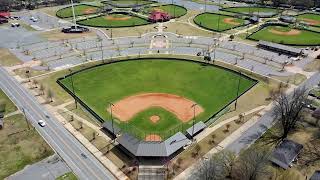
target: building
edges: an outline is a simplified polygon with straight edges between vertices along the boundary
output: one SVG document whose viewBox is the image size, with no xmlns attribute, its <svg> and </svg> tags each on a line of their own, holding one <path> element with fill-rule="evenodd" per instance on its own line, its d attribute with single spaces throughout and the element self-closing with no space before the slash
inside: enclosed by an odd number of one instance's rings
<svg viewBox="0 0 320 180">
<path fill-rule="evenodd" d="M 194 126 L 192 126 L 186 130 L 187 134 L 189 137 L 193 137 L 200 133 L 201 131 L 207 127 L 206 124 L 201 121 L 197 122 L 199 123 L 194 124 Z"/>
<path fill-rule="evenodd" d="M 285 139 L 276 147 L 272 153 L 270 160 L 272 163 L 284 169 L 287 169 L 291 167 L 292 166 L 292 162 L 296 160 L 296 158 L 302 149 L 303 147 L 304 146 L 291 140 Z"/>
<path fill-rule="evenodd" d="M 298 48 L 288 46 L 275 43 L 264 41 L 259 41 L 257 46 L 260 48 L 266 49 L 267 50 L 274 51 L 279 53 L 288 55 L 293 56 L 299 56 L 303 55 L 303 50 Z"/>
<path fill-rule="evenodd" d="M 165 12 L 156 11 L 152 11 L 149 17 L 149 21 L 154 23 L 157 22 L 162 22 L 169 21 L 171 18 L 169 14 Z"/>
</svg>

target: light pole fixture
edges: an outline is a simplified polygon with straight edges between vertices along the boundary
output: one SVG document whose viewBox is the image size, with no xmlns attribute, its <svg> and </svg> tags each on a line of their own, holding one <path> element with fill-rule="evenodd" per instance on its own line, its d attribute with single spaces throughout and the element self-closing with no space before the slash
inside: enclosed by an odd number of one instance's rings
<svg viewBox="0 0 320 180">
<path fill-rule="evenodd" d="M 72 91 L 75 102 L 76 110 L 78 106 L 77 105 L 77 101 L 75 95 L 76 97 L 75 91 L 73 78 L 72 71 L 71 69 L 67 69 L 69 70 L 71 83 Z"/>
<path fill-rule="evenodd" d="M 237 90 L 237 95 L 235 103 L 235 111 L 237 109 L 237 105 L 239 96 L 240 86 L 241 81 L 241 77 L 242 75 L 240 70 L 239 72 L 239 76 Z"/>
<path fill-rule="evenodd" d="M 73 0 L 69 0 L 71 1 L 72 12 L 73 16 L 73 22 L 75 26 L 75 28 L 77 28 L 76 19 L 74 7 L 73 2 Z"/>
<path fill-rule="evenodd" d="M 192 132 L 192 141 L 194 138 L 194 128 L 196 117 L 195 119 L 196 114 L 195 116 L 196 106 L 199 104 L 194 103 L 196 104 L 194 104 L 190 107 L 193 108 L 193 119 Z"/>
<path fill-rule="evenodd" d="M 112 131 L 113 135 L 115 135 L 114 132 L 114 125 L 112 113 L 112 107 L 115 106 L 114 104 L 108 101 L 107 103 L 109 104 L 110 114 L 111 119 L 112 123 Z M 115 142 L 115 139 L 114 140 Z"/>
</svg>

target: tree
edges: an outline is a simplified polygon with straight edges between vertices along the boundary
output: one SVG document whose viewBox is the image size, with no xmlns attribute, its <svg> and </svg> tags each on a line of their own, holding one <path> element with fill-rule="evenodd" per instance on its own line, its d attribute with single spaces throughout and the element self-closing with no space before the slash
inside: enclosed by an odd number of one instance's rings
<svg viewBox="0 0 320 180">
<path fill-rule="evenodd" d="M 233 34 L 229 36 L 231 42 L 235 37 Z"/>
<path fill-rule="evenodd" d="M 300 162 L 307 166 L 309 166 L 313 165 L 318 162 L 320 162 L 320 140 L 318 139 L 314 139 L 316 140 L 313 140 L 309 143 L 306 144 L 302 151 L 301 155 Z"/>
<path fill-rule="evenodd" d="M 39 89 L 41 93 L 40 95 L 44 95 L 46 93 L 44 92 L 45 88 L 44 86 L 41 82 L 40 85 Z"/>
<path fill-rule="evenodd" d="M 53 99 L 54 95 L 51 89 L 48 89 L 47 92 L 47 98 L 50 99 L 50 102 L 53 102 Z"/>
<path fill-rule="evenodd" d="M 269 174 L 270 173 L 268 168 L 266 167 L 269 165 L 270 153 L 269 149 L 264 148 L 255 146 L 251 147 L 240 154 L 240 155 L 237 159 L 232 168 L 231 179 L 238 180 L 257 180 L 264 176 Z"/>
<path fill-rule="evenodd" d="M 279 92 L 278 96 L 272 99 L 275 99 L 275 106 L 272 110 L 273 112 L 272 114 L 275 119 L 279 121 L 279 125 L 274 127 L 277 129 L 273 130 L 269 130 L 264 138 L 266 143 L 278 143 L 285 139 L 292 130 L 294 130 L 298 122 L 302 120 L 302 113 L 301 113 L 305 105 L 309 103 L 307 96 L 306 90 L 303 86 L 303 88 L 296 88 L 293 92 L 292 94 L 288 95 L 283 92 Z"/>
<path fill-rule="evenodd" d="M 34 88 L 38 88 L 38 86 L 39 82 L 35 79 L 33 79 L 32 82 L 34 86 Z"/>
</svg>

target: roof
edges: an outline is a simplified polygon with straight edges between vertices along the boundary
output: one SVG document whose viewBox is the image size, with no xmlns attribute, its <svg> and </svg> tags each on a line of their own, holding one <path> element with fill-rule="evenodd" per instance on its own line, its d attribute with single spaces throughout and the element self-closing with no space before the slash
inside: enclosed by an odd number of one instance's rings
<svg viewBox="0 0 320 180">
<path fill-rule="evenodd" d="M 264 46 L 272 47 L 280 50 L 284 50 L 290 52 L 300 54 L 302 51 L 302 49 L 292 47 L 280 44 L 269 42 L 265 41 L 261 41 L 261 39 L 258 44 Z"/>
<path fill-rule="evenodd" d="M 186 130 L 187 133 L 191 136 L 192 136 L 205 128 L 206 128 L 206 124 L 201 121 L 197 123 L 193 126 L 192 126 Z"/>
<path fill-rule="evenodd" d="M 162 20 L 169 20 L 170 18 L 169 14 L 165 12 L 157 11 L 152 11 L 149 17 L 149 19 L 157 21 Z"/>
<path fill-rule="evenodd" d="M 121 136 L 117 138 L 117 142 L 120 144 L 135 156 L 146 157 L 167 157 L 174 153 L 184 146 L 190 142 L 190 141 L 185 135 L 180 132 L 177 133 L 166 140 L 162 142 L 154 142 L 142 141 L 127 133 L 122 134 Z"/>
<path fill-rule="evenodd" d="M 8 18 L 10 17 L 10 12 L 6 12 L 2 11 L 0 12 L 0 16 L 2 16 Z"/>
<path fill-rule="evenodd" d="M 320 180 L 320 170 L 315 171 L 314 173 L 310 178 L 310 180 Z"/>
<path fill-rule="evenodd" d="M 288 169 L 293 161 L 302 149 L 303 147 L 304 146 L 291 140 L 286 139 L 282 141 L 281 144 L 276 147 L 272 153 L 272 155 L 270 161 L 285 169 Z"/>
<path fill-rule="evenodd" d="M 106 129 L 110 132 L 114 132 L 114 135 L 116 135 L 120 133 L 121 131 L 121 130 L 114 122 L 113 125 L 113 129 L 112 126 L 112 121 L 110 120 L 105 121 L 103 124 L 102 122 L 102 127 Z"/>
</svg>

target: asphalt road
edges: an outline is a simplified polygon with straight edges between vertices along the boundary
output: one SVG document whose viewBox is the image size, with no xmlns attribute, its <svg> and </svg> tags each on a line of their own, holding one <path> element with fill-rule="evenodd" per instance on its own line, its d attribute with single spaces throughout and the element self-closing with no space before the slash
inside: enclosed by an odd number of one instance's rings
<svg viewBox="0 0 320 180">
<path fill-rule="evenodd" d="M 51 114 L 47 112 L 45 108 L 39 104 L 35 98 L 18 82 L 12 77 L 8 74 L 6 70 L 0 67 L 0 87 L 16 105 L 20 110 L 24 109 L 27 117 L 29 121 L 54 150 L 62 157 L 77 176 L 81 179 L 99 180 L 116 179 L 87 149 L 71 134 L 64 128 L 62 124 L 55 119 Z M 43 119 L 48 124 L 44 127 L 40 127 L 36 122 L 41 119 Z M 86 157 L 81 156 L 82 152 Z M 47 115 L 50 118 L 46 118 Z"/>
</svg>

